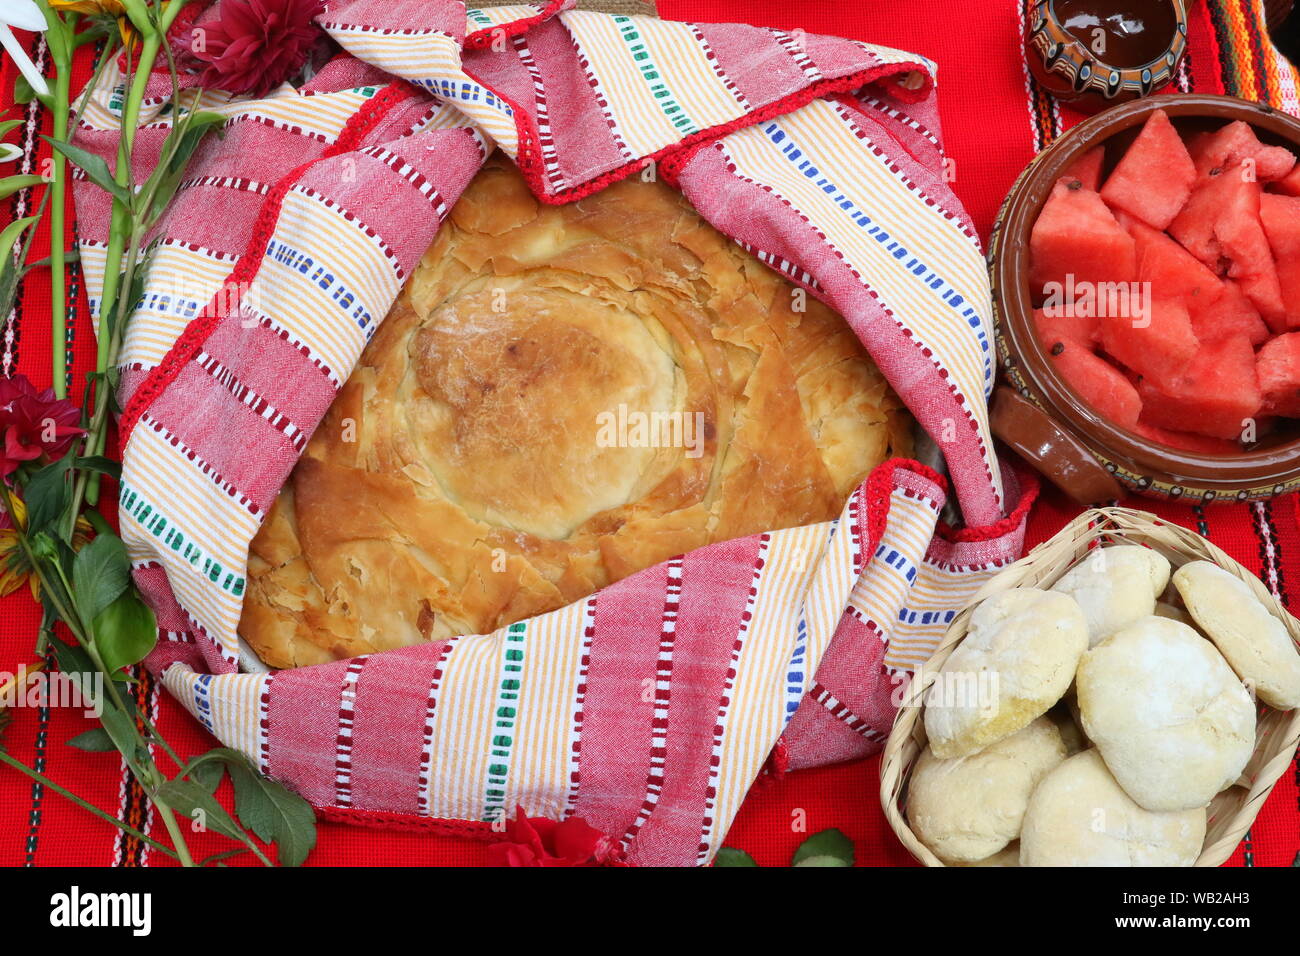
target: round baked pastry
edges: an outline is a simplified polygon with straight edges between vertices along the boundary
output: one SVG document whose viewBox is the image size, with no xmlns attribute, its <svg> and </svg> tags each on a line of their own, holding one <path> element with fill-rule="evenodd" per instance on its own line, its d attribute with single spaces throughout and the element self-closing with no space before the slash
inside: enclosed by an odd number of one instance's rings
<svg viewBox="0 0 1300 956">
<path fill-rule="evenodd" d="M 1020 862 L 1021 866 L 1119 867 L 1191 866 L 1200 854 L 1205 837 L 1207 817 L 1205 808 L 1173 812 L 1154 812 L 1143 809 L 1120 787 L 1096 749 L 1090 749 L 1069 758 L 1045 776 L 1029 799 L 1020 838 Z"/>
<path fill-rule="evenodd" d="M 253 544 L 240 633 L 265 662 L 277 667 L 305 665 L 466 633 L 482 633 L 570 603 L 643 568 L 714 541 L 831 519 L 870 469 L 893 454 L 908 454 L 911 419 L 845 321 L 715 230 L 667 185 L 632 178 L 561 208 L 538 203 L 513 165 L 494 157 L 470 184 L 334 402 Z"/>
<path fill-rule="evenodd" d="M 1125 545 L 1097 548 L 1081 563 L 1069 571 L 1053 585 L 1053 590 L 1070 595 L 1078 602 L 1087 620 L 1090 646 L 1094 646 L 1112 632 L 1140 618 L 1153 614 L 1157 597 L 1163 593 L 1169 581 L 1171 569 L 1168 560 L 1153 550 L 1138 546 Z"/>
<path fill-rule="evenodd" d="M 1235 783 L 1250 757 L 1255 743 L 1255 707 L 1244 687 L 1215 647 L 1184 623 L 1152 615 L 1120 630 L 1084 654 L 1077 673 L 1077 694 L 1083 728 L 1122 787 L 1140 806 L 1153 811 L 1177 811 L 1206 806 L 1216 793 Z"/>
<path fill-rule="evenodd" d="M 1018 836 L 1029 796 L 1041 778 L 1066 757 L 1066 749 L 1055 723 L 1044 715 L 1017 732 L 970 756 L 940 760 L 928 746 L 914 768 L 908 788 L 907 817 L 915 836 L 945 862 L 973 864 L 997 853 Z"/>
<path fill-rule="evenodd" d="M 1284 625 L 1256 597 L 1245 583 L 1221 567 L 1206 561 L 1194 561 L 1183 566 L 1174 574 L 1174 582 L 1191 616 L 1202 631 L 1216 646 L 1239 677 L 1252 684 L 1259 699 L 1275 709 L 1288 710 L 1300 706 L 1300 652 Z"/>
<path fill-rule="evenodd" d="M 923 721 L 933 754 L 945 759 L 969 755 L 1021 729 L 1057 703 L 1069 688 L 1088 639 L 1085 619 L 1077 603 L 1069 595 L 1030 588 L 1013 588 L 985 599 L 972 613 L 966 635 L 947 658 L 927 695 Z"/>
</svg>

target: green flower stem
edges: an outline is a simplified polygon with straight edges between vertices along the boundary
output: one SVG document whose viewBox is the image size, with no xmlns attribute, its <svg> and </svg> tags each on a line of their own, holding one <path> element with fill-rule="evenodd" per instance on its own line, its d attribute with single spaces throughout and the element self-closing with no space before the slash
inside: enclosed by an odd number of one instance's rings
<svg viewBox="0 0 1300 956">
<path fill-rule="evenodd" d="M 52 154 L 51 200 L 49 209 L 50 245 L 49 259 L 52 313 L 52 384 L 58 398 L 67 398 L 66 357 L 67 292 L 66 284 L 65 224 L 66 220 L 66 158 L 56 150 Z M 72 39 L 78 17 L 74 13 L 66 23 L 50 10 L 47 4 L 41 4 L 50 30 L 62 33 L 61 41 L 48 44 L 55 68 L 52 114 L 53 138 L 66 142 L 68 137 Z"/>
<path fill-rule="evenodd" d="M 53 792 L 57 793 L 82 808 L 173 859 L 180 859 L 179 854 L 171 848 L 154 840 L 133 827 L 59 785 L 48 777 L 23 763 L 0 749 L 0 761 L 14 768 Z"/>
</svg>

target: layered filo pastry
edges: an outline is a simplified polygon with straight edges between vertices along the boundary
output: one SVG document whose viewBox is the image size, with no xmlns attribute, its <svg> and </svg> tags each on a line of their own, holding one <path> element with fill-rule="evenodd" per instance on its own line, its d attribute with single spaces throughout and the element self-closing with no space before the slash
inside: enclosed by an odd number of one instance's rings
<svg viewBox="0 0 1300 956">
<path fill-rule="evenodd" d="M 463 634 L 483 633 L 568 604 L 639 570 L 714 541 L 831 519 L 870 470 L 888 456 L 910 453 L 911 418 L 843 319 L 711 227 L 670 186 L 634 177 L 566 206 L 539 204 L 513 165 L 499 156 L 489 161 L 463 194 L 332 405 L 252 545 L 241 635 L 269 666 L 293 668 Z"/>
</svg>

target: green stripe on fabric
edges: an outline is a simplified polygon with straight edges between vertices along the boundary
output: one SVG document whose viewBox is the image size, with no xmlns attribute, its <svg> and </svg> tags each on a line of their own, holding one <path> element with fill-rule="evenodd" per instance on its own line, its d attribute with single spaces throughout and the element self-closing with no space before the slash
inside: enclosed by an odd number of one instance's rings
<svg viewBox="0 0 1300 956">
<path fill-rule="evenodd" d="M 247 580 L 241 575 L 227 569 L 191 541 L 174 521 L 166 516 L 137 490 L 122 481 L 119 499 L 119 508 L 134 519 L 167 550 L 185 561 L 199 572 L 204 578 L 224 592 L 236 597 L 242 597 Z"/>
<path fill-rule="evenodd" d="M 495 25 L 491 18 L 482 10 L 477 8 L 468 8 L 466 11 L 468 19 L 483 28 L 488 28 Z"/>
<path fill-rule="evenodd" d="M 613 19 L 624 42 L 657 105 L 677 130 L 686 136 L 698 131 L 699 127 L 690 117 L 664 81 L 662 72 L 654 62 L 635 21 L 626 16 L 614 16 Z"/>
<path fill-rule="evenodd" d="M 485 795 L 483 819 L 489 822 L 503 818 L 509 762 L 515 739 L 515 726 L 521 689 L 527 622 L 518 622 L 509 626 L 504 637 L 500 677 L 489 748 L 490 757 Z"/>
</svg>

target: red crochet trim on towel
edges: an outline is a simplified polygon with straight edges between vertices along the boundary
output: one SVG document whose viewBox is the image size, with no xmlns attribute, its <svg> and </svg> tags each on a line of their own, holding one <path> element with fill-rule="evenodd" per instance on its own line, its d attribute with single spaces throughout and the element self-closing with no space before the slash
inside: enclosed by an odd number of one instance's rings
<svg viewBox="0 0 1300 956">
<path fill-rule="evenodd" d="M 465 74 L 509 105 L 513 111 L 519 140 L 516 163 L 537 198 L 545 204 L 560 205 L 585 198 L 655 163 L 669 185 L 676 186 L 676 175 L 695 151 L 735 131 L 798 109 L 814 100 L 835 92 L 850 92 L 865 86 L 884 76 L 907 71 L 920 73 L 926 80 L 914 91 L 895 83 L 895 95 L 906 103 L 923 99 L 930 91 L 933 80 L 923 65 L 914 61 L 875 66 L 840 78 L 821 80 L 761 108 L 729 122 L 698 131 L 645 157 L 638 158 L 582 184 L 549 195 L 544 184 L 538 137 L 530 116 L 513 100 L 494 89 L 463 67 Z"/>
<path fill-rule="evenodd" d="M 527 31 L 531 27 L 547 20 L 556 15 L 563 5 L 564 0 L 551 0 L 539 14 L 518 20 L 483 28 L 467 35 L 463 43 L 464 49 L 480 49 L 488 47 L 497 37 L 508 38 Z"/>
<path fill-rule="evenodd" d="M 1041 487 L 1035 476 L 1017 471 L 1017 476 L 1023 489 L 1020 500 L 1012 512 L 999 521 L 989 525 L 955 529 L 940 520 L 937 530 L 939 534 L 946 539 L 953 542 L 973 542 L 995 540 L 1013 532 L 1025 520 L 1026 516 L 1039 495 Z"/>
<path fill-rule="evenodd" d="M 238 305 L 240 289 L 253 281 L 265 259 L 264 252 L 276 226 L 284 199 L 289 191 L 313 165 L 323 160 L 354 150 L 384 117 L 396 106 L 415 94 L 405 83 L 394 81 L 371 98 L 348 119 L 335 142 L 317 158 L 297 166 L 278 181 L 268 192 L 261 206 L 250 238 L 240 259 L 208 306 L 191 321 L 157 367 L 152 369 L 130 400 L 119 422 L 120 447 L 124 447 L 140 417 L 160 394 L 169 386 L 198 352 L 224 316 L 223 311 Z"/>
</svg>

